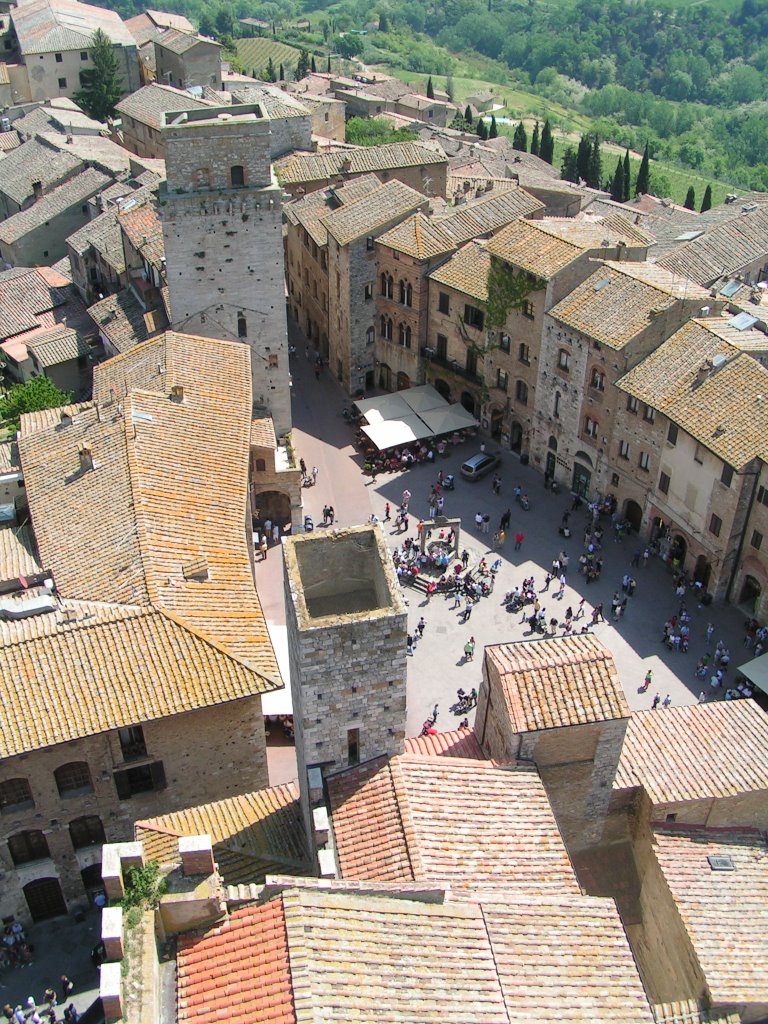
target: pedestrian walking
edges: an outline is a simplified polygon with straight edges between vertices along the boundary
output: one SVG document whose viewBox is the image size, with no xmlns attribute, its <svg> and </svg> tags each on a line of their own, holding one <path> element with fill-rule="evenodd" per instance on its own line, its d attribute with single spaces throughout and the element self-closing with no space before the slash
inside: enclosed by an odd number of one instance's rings
<svg viewBox="0 0 768 1024">
<path fill-rule="evenodd" d="M 701 690 L 699 695 L 698 698 L 698 703 L 700 704 L 705 703 L 707 699 L 707 695 L 705 691 Z"/>
<path fill-rule="evenodd" d="M 662 702 L 663 707 L 667 707 L 671 706 L 672 700 L 671 702 L 671 698 L 669 694 L 667 694 Z"/>
<path fill-rule="evenodd" d="M 272 530 L 272 538 L 273 544 L 278 544 L 280 539 L 280 529 L 279 525 L 275 523 Z"/>
<path fill-rule="evenodd" d="M 465 643 L 464 648 L 465 661 L 472 661 L 474 653 L 475 645 L 475 639 L 472 635 L 469 640 Z"/>
<path fill-rule="evenodd" d="M 312 472 L 313 484 L 314 485 L 316 484 L 318 475 L 319 475 L 319 469 L 317 466 L 313 466 Z"/>
<path fill-rule="evenodd" d="M 487 513 L 482 516 L 482 532 L 485 534 L 489 534 L 489 529 L 490 517 Z"/>
<path fill-rule="evenodd" d="M 466 622 L 470 619 L 474 605 L 474 601 L 472 597 L 468 595 L 465 602 L 464 615 L 463 621 Z"/>
<path fill-rule="evenodd" d="M 713 635 L 715 631 L 714 623 L 709 622 L 706 628 L 706 643 L 707 647 L 711 647 Z"/>
<path fill-rule="evenodd" d="M 401 504 L 404 509 L 407 509 L 412 496 L 410 491 L 407 488 L 403 490 L 402 496 L 402 500 Z"/>
<path fill-rule="evenodd" d="M 457 590 L 454 594 L 454 602 L 451 610 L 461 607 L 461 601 L 462 601 L 460 592 Z"/>
<path fill-rule="evenodd" d="M 544 585 L 541 590 L 542 593 L 547 592 L 549 588 L 552 578 L 550 574 L 551 573 L 547 573 L 545 577 Z"/>
<path fill-rule="evenodd" d="M 66 975 L 62 975 L 60 979 L 61 1001 L 63 1004 L 68 999 L 74 988 L 74 983 Z"/>
<path fill-rule="evenodd" d="M 413 657 L 413 645 L 414 639 L 413 635 L 409 633 L 407 636 L 407 649 L 406 654 Z"/>
<path fill-rule="evenodd" d="M 515 549 L 516 551 L 520 550 L 523 542 L 525 538 L 522 532 L 518 531 L 515 535 Z"/>
<path fill-rule="evenodd" d="M 320 377 L 320 364 L 316 363 L 314 369 L 315 377 L 316 381 L 319 381 Z"/>
<path fill-rule="evenodd" d="M 654 697 L 651 705 L 652 709 L 657 709 L 661 700 L 659 693 L 656 693 Z"/>
<path fill-rule="evenodd" d="M 262 561 L 266 561 L 268 556 L 268 544 L 266 534 L 261 539 L 259 549 L 261 556 Z"/>
<path fill-rule="evenodd" d="M 585 597 L 581 597 L 576 613 L 574 617 L 574 621 L 576 621 L 583 617 L 585 613 L 584 604 L 585 606 Z"/>
<path fill-rule="evenodd" d="M 390 521 L 391 517 L 391 507 L 389 502 L 386 502 L 385 509 L 384 522 Z"/>
<path fill-rule="evenodd" d="M 426 624 L 424 617 L 422 616 L 419 621 L 416 628 L 420 639 L 423 635 Z"/>
<path fill-rule="evenodd" d="M 306 465 L 304 459 L 300 457 L 299 464 L 302 477 L 306 477 Z"/>
<path fill-rule="evenodd" d="M 57 995 L 54 989 L 49 987 L 45 991 L 43 1001 L 48 1003 L 50 1007 L 56 1006 L 58 1001 Z"/>
<path fill-rule="evenodd" d="M 566 585 L 566 578 L 565 573 L 561 573 L 559 581 L 559 588 L 555 596 L 559 599 L 563 597 Z"/>
<path fill-rule="evenodd" d="M 604 621 L 603 610 L 603 604 L 599 603 L 593 610 L 591 618 L 591 625 L 596 625 L 598 621 Z"/>
<path fill-rule="evenodd" d="M 468 564 L 469 558 L 469 554 L 467 549 L 463 549 L 461 555 L 461 559 L 462 565 L 464 570 L 466 570 Z"/>
<path fill-rule="evenodd" d="M 501 517 L 499 525 L 500 530 L 505 531 L 509 528 L 510 523 L 511 519 L 511 509 L 508 508 Z"/>
</svg>

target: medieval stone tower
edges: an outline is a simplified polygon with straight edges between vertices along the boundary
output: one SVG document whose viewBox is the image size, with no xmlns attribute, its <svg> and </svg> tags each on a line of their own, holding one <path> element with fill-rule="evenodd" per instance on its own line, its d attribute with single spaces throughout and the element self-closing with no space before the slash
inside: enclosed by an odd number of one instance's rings
<svg viewBox="0 0 768 1024">
<path fill-rule="evenodd" d="M 403 753 L 406 715 L 406 652 L 407 612 L 380 527 L 363 526 L 325 533 L 314 533 L 284 539 L 287 628 L 297 761 L 302 804 L 309 837 L 312 833 L 312 791 L 321 792 L 322 775 L 381 755 Z"/>
<path fill-rule="evenodd" d="M 160 204 L 173 328 L 189 333 L 249 344 L 252 354 L 254 415 L 271 414 L 278 437 L 291 429 L 291 419 L 282 233 L 281 190 L 274 179 L 270 159 L 270 123 L 256 103 L 167 113 L 163 133 L 165 146 L 167 182 L 160 191 Z"/>
</svg>

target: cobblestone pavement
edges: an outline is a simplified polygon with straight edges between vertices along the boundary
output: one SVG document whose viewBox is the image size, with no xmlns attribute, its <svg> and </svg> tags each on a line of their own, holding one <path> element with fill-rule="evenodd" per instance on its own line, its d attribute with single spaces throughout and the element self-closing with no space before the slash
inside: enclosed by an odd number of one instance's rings
<svg viewBox="0 0 768 1024">
<path fill-rule="evenodd" d="M 680 607 L 669 572 L 656 557 L 646 567 L 630 568 L 633 553 L 644 545 L 636 536 L 617 544 L 606 528 L 601 579 L 591 585 L 576 571 L 587 517 L 583 509 L 571 516 L 572 537 L 566 541 L 557 533 L 563 511 L 571 506 L 571 495 L 544 490 L 542 476 L 511 453 L 502 451 L 500 495 L 493 494 L 490 476 L 472 484 L 459 478 L 460 463 L 477 449 L 477 443 L 465 442 L 433 465 L 420 465 L 406 472 L 378 476 L 375 483 L 362 475 L 362 461 L 352 446 L 353 432 L 342 416 L 346 398 L 326 369 L 318 383 L 304 355 L 304 341 L 299 339 L 294 364 L 294 444 L 307 463 L 320 468 L 317 486 L 304 490 L 305 510 L 322 524 L 322 506 L 333 504 L 339 526 L 366 523 L 372 511 L 382 519 L 387 500 L 396 509 L 405 486 L 412 492 L 410 534 L 413 538 L 418 517 L 428 517 L 427 498 L 439 470 L 456 475 L 456 491 L 445 493 L 445 515 L 462 519 L 461 547 L 467 546 L 474 561 L 486 554 L 492 562 L 491 540 L 503 512 L 510 507 L 512 518 L 494 591 L 476 605 L 466 625 L 450 599 L 438 594 L 428 603 L 422 593 L 406 588 L 411 631 L 423 614 L 428 626 L 408 662 L 407 734 L 416 734 L 435 703 L 439 705 L 438 729 L 452 728 L 460 721 L 448 712 L 459 688 L 480 687 L 483 646 L 525 639 L 528 627 L 503 607 L 503 596 L 526 576 L 534 575 L 539 590 L 552 560 L 563 549 L 570 557 L 568 584 L 562 600 L 554 598 L 555 585 L 540 598 L 548 617 L 562 619 L 569 604 L 574 610 L 584 596 L 587 623 L 593 607 L 602 602 L 609 621 L 611 599 L 627 570 L 637 579 L 638 587 L 622 620 L 599 623 L 593 631 L 613 653 L 631 709 L 649 708 L 656 691 L 677 705 L 695 702 L 703 684 L 693 676 L 696 662 L 705 649 L 705 629 L 710 620 L 716 625 L 714 640 L 725 639 L 735 667 L 751 656 L 742 646 L 744 612 L 727 605 L 698 606 L 692 592 L 686 600 L 691 616 L 691 643 L 688 655 L 668 651 L 660 642 L 664 621 Z M 274 556 L 257 568 L 257 580 L 270 624 L 284 627 L 280 558 Z M 530 496 L 531 509 L 525 513 L 513 501 L 513 488 L 519 483 Z M 382 525 L 391 548 L 401 544 L 405 536 L 391 522 Z M 484 536 L 475 530 L 474 517 L 477 512 L 490 514 L 490 533 Z M 477 643 L 473 662 L 465 662 L 462 648 L 471 635 Z M 654 684 L 646 693 L 639 690 L 648 669 L 654 672 Z M 519 529 L 526 535 L 520 551 L 515 551 L 513 537 Z"/>
</svg>

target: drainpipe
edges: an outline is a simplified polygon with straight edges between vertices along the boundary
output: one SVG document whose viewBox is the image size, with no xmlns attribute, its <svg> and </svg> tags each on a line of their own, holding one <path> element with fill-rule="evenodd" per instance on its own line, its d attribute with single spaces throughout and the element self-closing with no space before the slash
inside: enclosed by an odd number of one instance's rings
<svg viewBox="0 0 768 1024">
<path fill-rule="evenodd" d="M 726 593 L 726 601 L 730 604 L 731 596 L 745 541 L 746 530 L 751 518 L 751 514 L 755 501 L 761 469 L 744 474 L 754 476 L 753 485 L 748 507 L 737 550 Z"/>
</svg>

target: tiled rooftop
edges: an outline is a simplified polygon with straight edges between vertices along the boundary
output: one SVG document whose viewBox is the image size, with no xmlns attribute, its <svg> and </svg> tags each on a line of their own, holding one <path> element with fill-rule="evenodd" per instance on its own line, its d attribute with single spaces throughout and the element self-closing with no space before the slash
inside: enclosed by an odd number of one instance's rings
<svg viewBox="0 0 768 1024">
<path fill-rule="evenodd" d="M 0 580 L 4 581 L 35 574 L 42 570 L 35 557 L 32 536 L 28 526 L 23 525 L 16 527 L 8 527 L 0 529 Z M 11 445 L 2 445 L 3 449 Z"/>
<path fill-rule="evenodd" d="M 147 189 L 142 189 L 140 195 L 134 196 L 134 203 L 129 202 L 131 197 L 121 205 L 119 213 L 119 223 L 122 230 L 137 252 L 151 264 L 158 268 L 164 255 L 164 242 L 161 223 L 157 210 L 155 197 L 147 194 Z"/>
<path fill-rule="evenodd" d="M 88 222 L 81 228 L 67 237 L 67 245 L 79 256 L 85 255 L 91 248 L 97 252 L 108 266 L 112 267 L 116 274 L 123 274 L 126 270 L 121 231 L 119 226 L 116 211 L 108 210 Z"/>
<path fill-rule="evenodd" d="M 275 162 L 275 170 L 280 184 L 291 185 L 330 179 L 343 173 L 358 174 L 414 166 L 418 167 L 446 163 L 446 157 L 434 148 L 414 142 L 405 142 L 318 154 L 300 153 L 288 155 Z M 347 159 L 351 164 L 346 172 L 342 166 Z"/>
<path fill-rule="evenodd" d="M 87 49 L 91 46 L 93 34 L 100 28 L 113 43 L 125 46 L 135 46 L 135 41 L 117 13 L 104 8 L 82 3 L 77 0 L 27 0 L 23 4 L 12 9 L 11 16 L 23 55 L 43 54 L 59 51 Z"/>
<path fill-rule="evenodd" d="M 495 645 L 485 648 L 488 670 L 498 673 L 502 695 L 514 732 L 525 732 L 629 717 L 630 713 L 611 653 L 591 634 Z"/>
<path fill-rule="evenodd" d="M 109 296 L 89 307 L 88 313 L 101 332 L 120 354 L 125 352 L 134 346 L 147 340 L 151 333 L 147 325 L 146 313 L 131 289 L 130 288 Z"/>
<path fill-rule="evenodd" d="M 39 364 L 44 367 L 50 367 L 89 355 L 90 349 L 87 337 L 82 332 L 62 326 L 36 333 L 34 337 L 24 339 L 27 349 L 34 354 Z"/>
<path fill-rule="evenodd" d="M 15 621 L 0 621 L 0 704 L 5 710 L 0 740 L 0 757 L 5 758 L 107 731 L 251 696 L 272 688 L 271 684 L 210 640 L 167 613 L 148 608 L 67 602 L 59 610 Z"/>
<path fill-rule="evenodd" d="M 44 193 L 56 184 L 62 182 L 84 168 L 83 162 L 73 154 L 53 148 L 40 139 L 33 138 L 4 156 L 0 163 L 0 191 L 21 207 L 34 195 L 33 182 L 40 182 Z"/>
<path fill-rule="evenodd" d="M 366 198 L 328 213 L 323 219 L 326 229 L 340 245 L 346 245 L 357 239 L 374 234 L 386 224 L 397 218 L 406 216 L 422 206 L 426 206 L 427 200 L 422 194 L 397 180 L 392 180 L 380 186 Z"/>
<path fill-rule="evenodd" d="M 116 106 L 118 114 L 127 115 L 159 132 L 163 125 L 163 116 L 166 112 L 209 108 L 212 104 L 196 98 L 189 93 L 169 86 L 152 83 L 122 99 Z"/>
<path fill-rule="evenodd" d="M 0 272 L 0 341 L 40 327 L 40 316 L 71 301 L 72 295 L 67 286 L 68 282 L 62 278 L 60 285 L 52 285 L 47 282 L 43 272 L 46 268 L 21 268 Z"/>
<path fill-rule="evenodd" d="M 270 418 L 257 418 L 252 421 L 251 426 L 250 443 L 251 447 L 265 447 L 271 450 L 275 449 L 277 442 L 274 427 L 274 421 Z"/>
<path fill-rule="evenodd" d="M 70 425 L 44 425 L 34 434 L 23 416 L 20 450 L 33 526 L 43 561 L 54 569 L 58 588 L 67 598 L 154 606 L 174 614 L 262 674 L 279 679 L 276 661 L 255 587 L 244 528 L 251 429 L 251 385 L 250 352 L 246 346 L 168 332 L 94 368 L 94 399 L 99 405 L 75 414 Z M 78 451 L 85 446 L 92 451 L 94 469 L 81 472 Z M 169 400 L 172 385 L 185 389 L 182 402 Z"/>
<path fill-rule="evenodd" d="M 451 252 L 457 245 L 453 238 L 446 232 L 434 218 L 420 211 L 378 236 L 377 241 L 381 244 L 419 260 L 426 260 L 445 253 Z"/>
<path fill-rule="evenodd" d="M 19 212 L 0 223 L 0 240 L 10 244 L 16 243 L 27 234 L 82 203 L 111 181 L 108 176 L 95 168 L 90 167 L 49 191 L 29 207 Z"/>
<path fill-rule="evenodd" d="M 708 286 L 725 276 L 737 273 L 757 260 L 765 261 L 768 250 L 768 206 L 758 204 L 756 209 L 744 212 L 734 210 L 734 216 L 708 227 L 704 233 L 689 241 L 683 241 L 659 260 L 659 265 L 674 273 Z"/>
<path fill-rule="evenodd" d="M 619 388 L 662 413 L 729 465 L 739 470 L 756 456 L 765 458 L 768 451 L 768 370 L 749 355 L 741 353 L 710 328 L 708 319 L 695 319 L 685 325 L 617 382 Z M 712 360 L 718 360 L 719 365 L 713 367 Z"/>
<path fill-rule="evenodd" d="M 484 303 L 488 298 L 487 280 L 491 264 L 491 258 L 485 242 L 470 241 L 429 276 L 432 281 L 454 289 L 465 295 Z"/>
<path fill-rule="evenodd" d="M 656 315 L 669 309 L 679 300 L 699 301 L 699 305 L 706 305 L 710 298 L 709 293 L 691 282 L 673 275 L 654 264 L 604 261 L 587 280 L 577 287 L 550 311 L 550 315 L 561 323 L 613 349 L 619 349 L 647 327 Z"/>
<path fill-rule="evenodd" d="M 0 133 L 0 152 L 6 153 L 18 148 L 21 144 L 21 139 L 17 131 L 14 129 L 11 131 Z"/>
<path fill-rule="evenodd" d="M 271 118 L 309 117 L 309 111 L 299 99 L 285 92 L 278 87 L 261 83 L 251 80 L 252 84 L 233 90 L 232 95 L 238 103 L 258 103 L 265 115 Z"/>
<path fill-rule="evenodd" d="M 382 881 L 430 881 L 460 887 L 465 883 L 491 891 L 576 894 L 580 892 L 541 781 L 535 773 L 500 767 L 489 761 L 439 755 L 406 754 L 389 759 L 381 758 L 330 777 L 328 781 L 337 856 L 343 878 Z M 482 794 L 468 814 L 457 815 L 457 794 Z"/>
<path fill-rule="evenodd" d="M 660 713 L 650 711 L 634 712 L 628 726 L 614 784 L 615 789 L 643 786 L 654 804 L 735 796 L 755 790 L 768 790 L 768 715 L 752 700 L 735 700 L 669 708 Z"/>
<path fill-rule="evenodd" d="M 184 16 L 165 12 L 146 10 L 146 11 L 126 20 L 125 24 L 140 47 L 157 37 L 167 28 L 173 28 L 183 32 L 195 33 L 195 29 L 191 22 Z"/>
<path fill-rule="evenodd" d="M 328 245 L 327 231 L 325 218 L 337 209 L 348 207 L 369 197 L 381 187 L 381 181 L 373 174 L 367 174 L 342 184 L 313 192 L 301 198 L 287 203 L 284 208 L 287 219 L 296 224 L 301 224 L 318 246 Z"/>
<path fill-rule="evenodd" d="M 214 46 L 221 46 L 213 40 L 202 37 L 195 33 L 174 28 L 168 28 L 155 37 L 154 41 L 156 45 L 160 46 L 178 55 L 185 54 L 199 44 L 203 43 Z"/>
<path fill-rule="evenodd" d="M 244 794 L 203 805 L 191 807 L 155 818 L 138 821 L 134 825 L 136 839 L 142 841 L 147 858 L 163 864 L 178 862 L 178 837 L 206 834 L 211 836 L 215 861 L 218 865 L 224 884 L 263 883 L 267 874 L 306 874 L 311 870 L 306 849 L 304 828 L 297 787 L 293 783 Z"/>
<path fill-rule="evenodd" d="M 405 737 L 405 752 L 411 754 L 433 756 L 438 755 L 464 758 L 486 760 L 485 755 L 473 730 L 467 729 L 461 729 L 440 732 L 423 736 L 411 737 Z"/>
<path fill-rule="evenodd" d="M 675 826 L 667 828 L 658 827 L 654 832 L 654 850 L 665 879 L 691 940 L 696 957 L 705 977 L 713 1004 L 738 1006 L 744 1003 L 768 1004 L 768 974 L 765 969 L 765 959 L 768 952 L 768 849 L 764 833 L 708 829 L 687 829 Z M 711 856 L 729 858 L 734 870 L 713 870 L 708 860 Z"/>
</svg>

